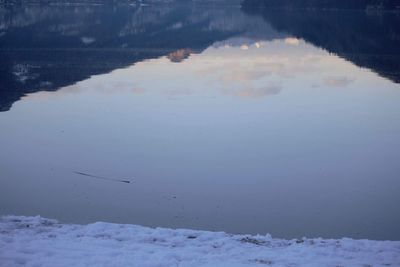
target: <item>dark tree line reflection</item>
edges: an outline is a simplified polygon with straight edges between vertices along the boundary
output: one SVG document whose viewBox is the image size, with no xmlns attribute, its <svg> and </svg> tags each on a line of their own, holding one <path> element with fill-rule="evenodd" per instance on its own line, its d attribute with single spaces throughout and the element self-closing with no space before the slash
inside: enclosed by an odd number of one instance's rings
<svg viewBox="0 0 400 267">
<path fill-rule="evenodd" d="M 240 17 L 240 10 L 235 9 L 236 15 L 225 9 L 210 9 L 188 5 L 164 5 L 144 7 L 132 6 L 90 6 L 36 6 L 0 7 L 0 95 L 0 111 L 6 111 L 23 95 L 41 90 L 51 91 L 87 78 L 92 75 L 106 73 L 117 68 L 124 67 L 143 60 L 170 54 L 174 61 L 180 61 L 176 57 L 183 48 L 193 53 L 202 51 L 216 41 L 225 39 L 243 31 Z"/>
<path fill-rule="evenodd" d="M 0 111 L 8 111 L 12 104 L 26 94 L 42 90 L 52 91 L 88 78 L 92 75 L 101 74 L 148 59 L 166 56 L 173 62 L 180 62 L 191 54 L 200 52 L 217 41 L 224 40 L 232 36 L 253 36 L 258 39 L 269 40 L 287 35 L 291 35 L 301 38 L 314 45 L 323 48 L 344 58 L 361 67 L 369 68 L 380 75 L 400 83 L 400 15 L 396 13 L 368 14 L 365 10 L 359 11 L 300 10 L 292 9 L 273 9 L 263 5 L 261 0 L 257 6 L 255 0 L 246 0 L 241 9 L 226 6 L 214 7 L 176 4 L 143 7 L 139 6 L 32 6 L 0 7 Z M 272 33 L 269 24 L 277 31 Z"/>
<path fill-rule="evenodd" d="M 391 12 L 369 13 L 365 10 L 331 10 L 311 9 L 273 8 L 262 4 L 266 1 L 246 0 L 243 4 L 243 8 L 244 12 L 254 15 L 260 15 L 277 30 L 283 32 L 293 35 L 350 61 L 360 67 L 369 68 L 380 75 L 398 83 L 400 82 L 400 14 L 395 12 Z M 260 4 L 255 5 L 256 1 Z"/>
</svg>

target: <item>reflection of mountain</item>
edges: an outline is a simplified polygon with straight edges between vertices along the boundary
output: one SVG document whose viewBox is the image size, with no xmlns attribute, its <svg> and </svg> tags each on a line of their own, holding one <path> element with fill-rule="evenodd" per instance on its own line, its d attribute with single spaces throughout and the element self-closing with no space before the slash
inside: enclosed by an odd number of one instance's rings
<svg viewBox="0 0 400 267">
<path fill-rule="evenodd" d="M 246 0 L 247 3 L 254 5 L 270 7 L 289 8 L 307 8 L 330 9 L 374 9 L 379 10 L 386 9 L 395 9 L 400 7 L 400 0 L 260 0 Z"/>
<path fill-rule="evenodd" d="M 163 5 L 142 7 L 136 6 L 23 6 L 10 9 L 0 8 L 0 83 L 0 111 L 8 110 L 12 104 L 25 94 L 42 90 L 51 91 L 87 78 L 93 75 L 105 73 L 143 60 L 168 55 L 175 61 L 181 51 L 199 52 L 218 40 L 222 40 L 233 35 L 262 27 L 258 24 L 266 24 L 261 18 L 245 16 L 238 7 L 211 8 L 204 6 L 182 5 Z M 182 55 L 182 60 L 189 55 Z"/>
<path fill-rule="evenodd" d="M 216 46 L 222 45 L 241 46 L 252 41 L 269 40 L 293 35 L 336 54 L 362 67 L 366 67 L 396 82 L 400 81 L 400 17 L 390 13 L 377 16 L 369 16 L 363 12 L 349 11 L 321 11 L 303 10 L 299 12 L 294 9 L 274 10 L 261 6 L 254 10 L 253 5 L 257 0 L 245 0 L 243 7 L 245 13 L 235 6 L 211 7 L 204 5 L 189 5 L 123 6 L 71 6 L 22 6 L 10 8 L 0 7 L 0 88 L 0 111 L 8 110 L 12 104 L 26 94 L 42 90 L 52 91 L 88 78 L 93 75 L 101 74 L 133 64 L 142 60 L 166 56 L 172 61 L 179 62 L 186 59 L 192 53 L 200 52 L 212 44 Z"/>
<path fill-rule="evenodd" d="M 392 13 L 384 13 L 377 15 L 369 15 L 363 11 L 336 11 L 281 9 L 272 9 L 262 5 L 263 1 L 257 1 L 261 4 L 254 8 L 254 5 L 257 0 L 246 0 L 243 4 L 243 8 L 246 13 L 262 15 L 266 21 L 270 23 L 276 30 L 286 32 L 298 38 L 301 38 L 311 43 L 354 63 L 358 66 L 368 68 L 382 76 L 390 79 L 395 82 L 400 82 L 400 16 Z"/>
</svg>

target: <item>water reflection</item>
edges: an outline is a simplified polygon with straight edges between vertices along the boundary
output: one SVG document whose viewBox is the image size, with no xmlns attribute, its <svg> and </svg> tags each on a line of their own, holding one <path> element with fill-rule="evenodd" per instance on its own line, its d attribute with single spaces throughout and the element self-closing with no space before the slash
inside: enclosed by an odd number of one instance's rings
<svg viewBox="0 0 400 267">
<path fill-rule="evenodd" d="M 254 31 L 269 38 L 274 34 L 279 35 L 260 18 L 247 16 L 236 7 L 229 6 L 211 9 L 204 6 L 180 5 L 161 5 L 144 7 L 122 6 L 111 7 L 107 6 L 28 6 L 10 8 L 0 7 L 0 59 L 2 63 L 0 67 L 0 110 L 7 111 L 15 101 L 25 94 L 42 90 L 53 91 L 59 88 L 88 78 L 92 75 L 104 73 L 150 58 L 156 58 L 168 54 L 177 57 L 202 51 L 214 42 L 239 33 L 246 33 L 252 35 Z M 187 51 L 182 55 L 178 54 Z"/>
<path fill-rule="evenodd" d="M 398 210 L 400 188 L 398 160 L 400 156 L 400 133 L 398 101 L 400 94 L 399 85 L 389 79 L 376 75 L 380 68 L 360 68 L 342 56 L 335 55 L 294 32 L 279 32 L 270 27 L 266 18 L 245 14 L 237 8 L 212 9 L 183 6 L 158 7 L 141 10 L 108 10 L 97 7 L 82 9 L 67 8 L 60 13 L 42 10 L 30 21 L 5 27 L 1 55 L 8 60 L 0 80 L 8 89 L 2 91 L 3 109 L 9 111 L 0 113 L 1 136 L 0 169 L 0 213 L 48 216 L 69 222 L 114 221 L 152 226 L 179 227 L 252 233 L 269 233 L 282 237 L 322 236 L 385 239 L 400 239 Z M 14 40 L 7 34 L 14 31 L 32 32 L 38 39 L 32 44 Z M 67 17 L 82 13 L 87 21 L 77 24 Z M 54 21 L 40 34 L 40 19 Z M 89 25 L 101 32 L 84 31 Z M 118 183 L 114 179 L 129 180 L 130 184 Z M 27 94 L 9 110 L 10 104 Z M 31 7 L 24 9 L 23 17 L 30 12 Z M 58 29 L 53 36 L 47 29 Z M 64 18 L 69 23 L 60 23 L 58 18 Z M 90 179 L 91 175 L 108 179 Z"/>
<path fill-rule="evenodd" d="M 82 92 L 93 90 L 99 93 L 112 93 L 117 94 L 129 92 L 135 94 L 157 94 L 166 96 L 195 95 L 214 97 L 223 95 L 230 96 L 252 98 L 259 98 L 278 94 L 283 90 L 293 90 L 292 82 L 296 81 L 298 88 L 334 88 L 357 87 L 367 79 L 374 79 L 374 73 L 358 69 L 342 59 L 295 38 L 286 38 L 269 41 L 230 38 L 224 41 L 216 43 L 199 54 L 186 54 L 187 52 L 179 50 L 176 54 L 145 61 L 123 69 L 116 70 L 108 74 L 95 77 L 62 89 L 60 93 L 64 94 Z M 180 63 L 175 65 L 178 57 Z M 242 49 L 245 44 L 247 49 Z M 185 55 L 184 60 L 180 55 Z"/>
<path fill-rule="evenodd" d="M 338 55 L 360 66 L 368 68 L 398 83 L 400 74 L 400 39 L 399 18 L 396 14 L 370 15 L 363 12 L 274 10 L 268 9 L 254 9 L 244 2 L 244 14 L 237 7 L 209 8 L 202 6 L 180 5 L 167 5 L 145 7 L 119 6 L 112 8 L 108 6 L 66 7 L 50 7 L 26 6 L 10 8 L 0 7 L 0 57 L 2 62 L 0 78 L 0 110 L 7 111 L 15 101 L 25 94 L 42 90 L 53 91 L 59 88 L 88 78 L 92 75 L 104 73 L 148 59 L 168 55 L 169 59 L 175 62 L 181 62 L 191 54 L 200 52 L 214 43 L 235 36 L 234 40 L 229 40 L 244 50 L 249 49 L 249 44 L 259 48 L 263 41 L 285 38 L 285 43 L 296 46 L 303 39 Z M 262 89 L 259 94 L 278 91 L 274 88 L 266 90 Z"/>
<path fill-rule="evenodd" d="M 243 4 L 243 10 L 247 13 L 261 16 L 277 30 L 284 32 L 302 39 L 350 61 L 358 66 L 368 68 L 382 76 L 388 78 L 397 83 L 400 83 L 400 17 L 399 13 L 388 12 L 382 13 L 369 13 L 364 10 L 355 11 L 355 10 L 340 11 L 336 10 L 307 9 L 303 10 L 293 9 L 280 9 L 255 6 L 258 1 L 262 6 L 262 1 L 252 0 L 246 0 Z"/>
</svg>

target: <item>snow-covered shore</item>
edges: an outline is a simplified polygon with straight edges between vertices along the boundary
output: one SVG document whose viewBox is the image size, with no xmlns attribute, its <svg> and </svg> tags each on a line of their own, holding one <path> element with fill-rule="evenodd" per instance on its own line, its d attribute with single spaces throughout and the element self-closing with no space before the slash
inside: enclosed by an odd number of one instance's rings
<svg viewBox="0 0 400 267">
<path fill-rule="evenodd" d="M 289 240 L 275 239 L 270 236 L 233 235 L 220 232 L 213 232 L 189 230 L 176 230 L 160 228 L 154 229 L 140 226 L 105 223 L 100 222 L 87 225 L 61 224 L 54 220 L 37 217 L 5 216 L 0 219 L 0 266 L 88 266 L 255 266 L 259 265 L 276 266 L 400 266 L 400 241 L 379 241 L 344 239 L 337 240 L 315 239 Z"/>
</svg>

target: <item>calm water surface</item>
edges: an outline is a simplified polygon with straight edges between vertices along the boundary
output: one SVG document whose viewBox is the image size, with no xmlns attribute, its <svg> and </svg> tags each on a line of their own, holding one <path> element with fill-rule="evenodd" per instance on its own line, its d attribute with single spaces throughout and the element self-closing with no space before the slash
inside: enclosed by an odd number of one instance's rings
<svg viewBox="0 0 400 267">
<path fill-rule="evenodd" d="M 400 234 L 400 140 L 400 90 L 399 29 L 391 23 L 397 19 L 388 14 L 378 18 L 363 13 L 331 12 L 327 15 L 309 14 L 316 26 L 312 29 L 305 20 L 296 21 L 297 12 L 276 16 L 244 10 L 239 7 L 170 6 L 146 7 L 25 7 L 1 8 L 0 56 L 2 63 L 0 81 L 0 214 L 37 215 L 59 219 L 63 222 L 84 223 L 102 221 L 180 228 L 219 230 L 236 233 L 269 233 L 278 237 L 344 237 L 400 240 Z M 366 22 L 365 28 L 347 32 L 339 28 Z M 331 27 L 318 28 L 318 17 Z M 128 185 L 110 179 L 130 180 Z M 382 28 L 391 30 L 388 36 Z"/>
</svg>

